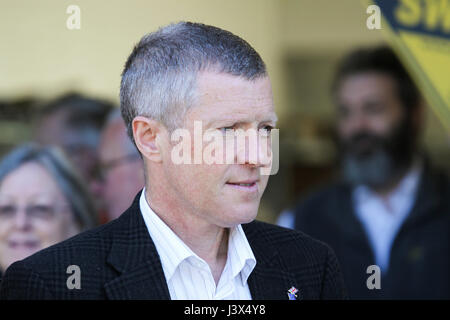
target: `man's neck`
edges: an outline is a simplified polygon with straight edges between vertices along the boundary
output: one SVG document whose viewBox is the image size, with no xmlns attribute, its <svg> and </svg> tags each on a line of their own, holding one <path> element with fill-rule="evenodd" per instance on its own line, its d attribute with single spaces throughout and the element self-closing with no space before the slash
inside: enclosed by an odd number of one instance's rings
<svg viewBox="0 0 450 320">
<path fill-rule="evenodd" d="M 406 175 L 408 171 L 409 170 L 405 170 L 400 174 L 396 175 L 386 183 L 380 186 L 372 187 L 371 188 L 380 198 L 387 199 L 392 193 L 399 185 L 402 180 Z"/>
<path fill-rule="evenodd" d="M 381 198 L 387 201 L 390 195 L 398 188 L 400 184 L 403 180 L 420 161 L 417 159 L 413 159 L 409 165 L 403 168 L 398 170 L 396 174 L 384 184 L 380 186 L 376 187 L 371 187 L 372 190 Z"/>
<path fill-rule="evenodd" d="M 229 229 L 218 226 L 208 222 L 200 216 L 194 213 L 190 213 L 186 210 L 181 210 L 172 201 L 159 201 L 151 196 L 147 188 L 145 195 L 147 202 L 152 209 L 158 216 L 192 251 L 206 262 L 209 266 L 213 275 L 214 279 L 217 285 L 227 260 L 228 248 Z"/>
</svg>

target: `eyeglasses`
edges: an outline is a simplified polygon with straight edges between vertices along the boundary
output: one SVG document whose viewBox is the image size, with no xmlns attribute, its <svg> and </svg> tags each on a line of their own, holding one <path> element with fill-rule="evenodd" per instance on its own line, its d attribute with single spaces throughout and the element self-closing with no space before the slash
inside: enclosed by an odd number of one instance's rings
<svg viewBox="0 0 450 320">
<path fill-rule="evenodd" d="M 38 204 L 34 205 L 30 205 L 24 208 L 27 216 L 28 217 L 33 220 L 48 221 L 55 217 L 56 212 L 65 210 L 68 206 L 67 204 L 63 205 L 49 205 Z M 13 205 L 6 204 L 4 205 L 0 205 L 0 221 L 5 221 L 13 219 L 17 213 L 19 209 L 17 206 Z"/>
</svg>

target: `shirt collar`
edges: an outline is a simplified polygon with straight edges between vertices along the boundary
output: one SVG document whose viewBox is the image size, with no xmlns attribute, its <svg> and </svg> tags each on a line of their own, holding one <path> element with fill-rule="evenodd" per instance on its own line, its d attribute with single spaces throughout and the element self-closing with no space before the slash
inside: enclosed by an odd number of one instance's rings
<svg viewBox="0 0 450 320">
<path fill-rule="evenodd" d="M 153 241 L 160 257 L 167 282 L 171 279 L 178 265 L 184 260 L 192 256 L 196 255 L 165 223 L 151 208 L 148 204 L 145 195 L 146 189 L 144 188 L 140 197 L 140 207 L 146 226 Z"/>
<path fill-rule="evenodd" d="M 402 179 L 398 185 L 389 196 L 390 202 L 394 199 L 398 200 L 402 198 L 408 198 L 415 194 L 418 187 L 421 174 L 423 170 L 423 160 L 419 158 L 416 158 L 413 163 L 412 167 Z M 357 203 L 361 204 L 368 203 L 379 198 L 377 194 L 368 187 L 364 185 L 358 185 L 353 191 L 353 196 Z"/>
<path fill-rule="evenodd" d="M 248 279 L 256 264 L 256 259 L 246 237 L 241 225 L 238 225 L 230 230 L 228 246 L 228 252 L 227 263 L 230 263 L 231 267 L 231 274 L 233 278 L 240 274 L 243 287 L 245 286 Z"/>
<path fill-rule="evenodd" d="M 146 226 L 153 241 L 160 257 L 166 279 L 169 282 L 178 267 L 184 260 L 193 257 L 199 260 L 203 260 L 194 253 L 165 223 L 151 208 L 148 203 L 145 196 L 145 186 L 140 197 L 140 207 Z M 256 259 L 252 251 L 241 225 L 238 225 L 230 230 L 228 245 L 228 254 L 226 263 L 231 269 L 231 274 L 232 278 L 241 275 L 242 284 L 245 285 L 256 264 Z"/>
<path fill-rule="evenodd" d="M 412 194 L 414 194 L 418 187 L 421 174 L 423 169 L 423 165 L 422 160 L 416 160 L 414 164 L 408 174 L 402 180 L 399 186 L 396 190 L 396 194 L 399 196 L 409 196 Z"/>
</svg>

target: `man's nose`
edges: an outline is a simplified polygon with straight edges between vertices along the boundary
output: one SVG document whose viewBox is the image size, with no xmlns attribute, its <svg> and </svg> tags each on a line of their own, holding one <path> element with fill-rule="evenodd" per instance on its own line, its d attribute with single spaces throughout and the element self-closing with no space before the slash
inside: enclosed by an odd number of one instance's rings
<svg viewBox="0 0 450 320">
<path fill-rule="evenodd" d="M 357 132 L 364 132 L 368 130 L 369 128 L 369 122 L 367 118 L 367 117 L 362 114 L 356 114 L 351 117 L 349 121 L 346 125 L 347 127 L 347 131 L 352 133 Z"/>
<path fill-rule="evenodd" d="M 270 165 L 271 153 L 270 136 L 266 136 L 262 135 L 257 131 L 255 131 L 254 135 L 251 135 L 245 138 L 245 143 L 240 143 L 238 146 L 237 153 L 238 163 L 243 164 L 250 165 L 256 167 L 261 167 Z"/>
<path fill-rule="evenodd" d="M 17 210 L 14 216 L 13 221 L 15 228 L 19 229 L 20 230 L 24 230 L 28 229 L 31 225 L 31 220 L 29 216 L 26 211 L 27 210 L 23 208 L 21 209 L 17 209 Z"/>
</svg>

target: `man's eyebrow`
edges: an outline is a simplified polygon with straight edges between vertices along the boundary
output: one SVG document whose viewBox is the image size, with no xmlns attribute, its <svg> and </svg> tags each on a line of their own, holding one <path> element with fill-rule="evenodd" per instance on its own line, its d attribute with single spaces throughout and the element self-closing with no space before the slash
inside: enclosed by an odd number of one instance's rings
<svg viewBox="0 0 450 320">
<path fill-rule="evenodd" d="M 238 120 L 234 117 L 223 117 L 219 118 L 215 118 L 209 119 L 205 121 L 204 122 L 206 126 L 210 126 L 215 125 L 231 122 L 238 122 Z"/>
<path fill-rule="evenodd" d="M 225 123 L 229 122 L 230 123 L 237 124 L 241 124 L 249 122 L 238 118 L 240 117 L 231 116 L 230 117 L 226 117 L 213 119 L 206 121 L 206 126 L 217 124 Z M 260 123 L 274 123 L 274 124 L 278 121 L 278 117 L 274 114 L 270 116 L 260 119 L 254 119 Z"/>
<path fill-rule="evenodd" d="M 260 121 L 261 122 L 272 122 L 276 123 L 278 120 L 278 118 L 276 114 L 272 114 L 271 116 Z"/>
</svg>

